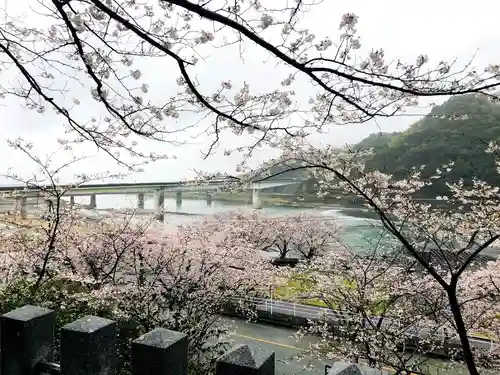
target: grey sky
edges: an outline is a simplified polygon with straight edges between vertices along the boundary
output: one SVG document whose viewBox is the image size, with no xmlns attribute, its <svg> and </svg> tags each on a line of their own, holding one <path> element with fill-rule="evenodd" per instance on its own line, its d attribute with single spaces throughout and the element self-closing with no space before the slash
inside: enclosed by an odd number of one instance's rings
<svg viewBox="0 0 500 375">
<path fill-rule="evenodd" d="M 387 0 L 372 1 L 360 0 L 337 1 L 325 0 L 322 4 L 314 8 L 303 21 L 302 27 L 308 26 L 318 36 L 331 36 L 332 40 L 337 40 L 339 20 L 343 13 L 352 12 L 360 17 L 358 28 L 363 46 L 362 53 L 373 48 L 384 48 L 387 58 L 413 61 L 420 53 L 428 54 L 432 62 L 457 58 L 464 64 L 479 49 L 476 59 L 477 65 L 500 62 L 500 52 L 497 47 L 500 36 L 497 19 L 500 12 L 500 3 L 492 0 L 461 1 L 441 0 L 422 0 L 418 2 Z M 224 80 L 230 80 L 235 84 L 241 84 L 246 80 L 254 90 L 272 90 L 283 78 L 280 70 L 276 69 L 266 54 L 249 44 L 245 44 L 244 63 L 239 59 L 238 50 L 229 46 L 219 50 L 207 49 L 201 51 L 207 61 L 200 61 L 194 71 L 204 93 L 209 94 Z M 57 149 L 55 139 L 63 136 L 62 119 L 51 111 L 43 115 L 24 109 L 15 100 L 7 99 L 0 108 L 2 127 L 0 147 L 1 166 L 0 173 L 10 167 L 25 175 L 35 172 L 33 164 L 20 154 L 9 149 L 4 142 L 7 138 L 20 136 L 35 143 L 35 150 L 40 157 Z M 233 171 L 238 158 L 222 156 L 224 148 L 249 142 L 248 136 L 238 137 L 225 133 L 218 153 L 203 161 L 201 152 L 207 150 L 209 139 L 205 136 L 195 138 L 181 137 L 192 144 L 175 147 L 167 144 L 141 143 L 140 147 L 176 155 L 178 159 L 158 162 L 148 166 L 144 173 L 129 175 L 128 181 L 171 181 L 193 176 L 192 168 L 208 171 Z M 372 132 L 402 130 L 415 121 L 416 117 L 399 117 L 372 123 L 331 128 L 328 134 L 317 138 L 323 142 L 339 145 L 358 141 Z M 167 65 L 163 62 L 148 61 L 139 63 L 143 72 L 144 82 L 150 84 L 150 95 L 159 97 L 173 95 L 177 89 L 175 81 L 179 74 L 173 65 Z M 76 165 L 74 169 L 64 174 L 63 179 L 69 179 L 72 173 L 87 172 L 118 171 L 114 161 L 101 153 L 97 154 L 93 146 L 87 145 L 78 151 L 90 155 L 89 159 Z M 100 109 L 92 100 L 87 99 L 80 104 L 79 114 L 99 113 Z M 314 89 L 305 83 L 294 87 L 300 100 L 307 100 L 308 95 L 314 95 Z M 198 120 L 196 113 L 182 116 L 172 127 L 180 127 Z M 7 0 L 8 12 L 22 12 L 27 10 L 11 0 Z M 264 149 L 256 159 L 264 159 L 274 153 Z M 73 87 L 68 96 L 78 96 L 83 88 Z M 58 157 L 61 161 L 68 156 L 61 152 Z M 22 5 L 37 2 L 30 0 Z M 0 183 L 7 183 L 1 177 Z"/>
</svg>

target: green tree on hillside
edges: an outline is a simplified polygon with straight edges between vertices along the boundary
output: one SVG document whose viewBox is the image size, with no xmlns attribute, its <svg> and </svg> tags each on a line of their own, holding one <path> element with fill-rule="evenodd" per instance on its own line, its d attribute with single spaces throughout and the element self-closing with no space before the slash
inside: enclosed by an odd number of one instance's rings
<svg viewBox="0 0 500 375">
<path fill-rule="evenodd" d="M 374 133 L 363 139 L 362 141 L 355 145 L 355 149 L 365 149 L 372 148 L 376 151 L 379 151 L 380 149 L 387 148 L 390 141 L 394 137 L 400 134 L 399 132 L 390 132 L 392 133 L 384 132 L 377 132 L 379 133 Z"/>
<path fill-rule="evenodd" d="M 441 105 L 434 107 L 429 114 L 405 131 L 391 136 L 387 133 L 382 135 L 371 135 L 355 146 L 359 148 L 374 147 L 374 154 L 367 162 L 367 169 L 372 170 L 380 170 L 400 178 L 405 176 L 411 167 L 425 165 L 424 175 L 432 175 L 436 169 L 450 161 L 455 161 L 455 166 L 451 172 L 447 173 L 441 183 L 433 185 L 432 189 L 427 189 L 424 194 L 430 197 L 438 195 L 444 191 L 444 182 L 452 182 L 462 178 L 468 184 L 474 177 L 496 185 L 500 184 L 500 179 L 495 170 L 495 164 L 492 156 L 484 152 L 488 142 L 500 140 L 500 105 L 493 103 L 482 97 L 471 95 L 454 97 Z"/>
</svg>

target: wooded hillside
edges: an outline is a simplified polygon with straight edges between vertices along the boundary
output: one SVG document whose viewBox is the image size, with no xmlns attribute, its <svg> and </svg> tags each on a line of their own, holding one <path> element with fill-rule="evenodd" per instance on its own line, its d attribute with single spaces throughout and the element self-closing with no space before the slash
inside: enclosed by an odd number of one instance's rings
<svg viewBox="0 0 500 375">
<path fill-rule="evenodd" d="M 489 141 L 500 141 L 500 104 L 494 104 L 483 98 L 470 96 L 455 97 L 436 107 L 424 118 L 410 126 L 407 130 L 400 133 L 386 133 L 372 134 L 356 145 L 357 148 L 374 148 L 375 155 L 366 162 L 369 170 L 380 170 L 402 178 L 411 167 L 425 165 L 424 174 L 430 175 L 439 167 L 449 161 L 455 161 L 454 170 L 448 174 L 444 180 L 450 182 L 463 178 L 467 183 L 474 177 L 496 184 L 500 184 L 500 180 L 495 168 L 493 156 L 484 152 Z M 440 193 L 444 187 L 443 184 L 428 192 L 430 195 Z M 455 119 L 449 119 L 450 115 L 454 115 Z"/>
<path fill-rule="evenodd" d="M 426 197 L 433 198 L 446 192 L 445 182 L 453 182 L 463 178 L 466 183 L 471 181 L 474 177 L 485 180 L 491 183 L 500 185 L 500 179 L 496 171 L 493 155 L 485 153 L 488 142 L 500 140 L 500 104 L 492 103 L 486 99 L 473 95 L 452 98 L 439 106 L 434 107 L 428 115 L 416 122 L 403 132 L 383 133 L 373 133 L 352 147 L 356 149 L 374 148 L 374 154 L 367 162 L 367 170 L 379 170 L 403 178 L 412 167 L 426 166 L 422 173 L 430 177 L 438 167 L 451 161 L 455 161 L 455 167 L 443 180 L 424 192 Z M 276 193 L 299 194 L 312 192 L 314 183 L 311 182 L 271 189 Z M 275 178 L 308 178 L 309 174 L 303 170 L 296 170 L 285 173 Z M 272 168 L 271 173 L 280 172 L 294 166 L 289 162 L 285 165 Z"/>
</svg>

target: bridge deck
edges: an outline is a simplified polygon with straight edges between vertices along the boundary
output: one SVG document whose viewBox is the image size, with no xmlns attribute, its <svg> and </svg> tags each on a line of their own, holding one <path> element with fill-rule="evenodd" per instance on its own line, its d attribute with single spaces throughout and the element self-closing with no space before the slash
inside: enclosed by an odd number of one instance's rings
<svg viewBox="0 0 500 375">
<path fill-rule="evenodd" d="M 119 183 L 97 184 L 83 184 L 70 189 L 63 195 L 70 196 L 83 196 L 91 194 L 103 195 L 108 194 L 126 194 L 153 193 L 158 190 L 179 191 L 211 191 L 223 189 L 232 183 L 236 183 L 238 179 L 223 179 L 221 180 L 213 180 L 203 182 L 193 181 L 155 182 L 135 183 Z M 246 189 L 251 189 L 260 190 L 275 187 L 301 183 L 302 179 L 273 179 L 253 182 Z M 43 190 L 51 191 L 53 187 L 49 185 L 37 187 L 23 186 L 19 185 L 7 186 L 0 186 L 0 192 L 13 192 L 18 191 L 24 194 L 36 196 Z M 62 189 L 71 185 L 61 185 Z"/>
</svg>

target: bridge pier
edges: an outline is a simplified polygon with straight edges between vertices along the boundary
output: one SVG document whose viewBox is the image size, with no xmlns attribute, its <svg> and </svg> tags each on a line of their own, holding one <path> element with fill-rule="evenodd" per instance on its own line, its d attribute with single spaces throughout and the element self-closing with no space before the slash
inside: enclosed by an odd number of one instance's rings
<svg viewBox="0 0 500 375">
<path fill-rule="evenodd" d="M 45 199 L 45 205 L 47 209 L 48 214 L 50 214 L 54 212 L 55 210 L 54 205 L 54 201 L 53 203 L 52 199 L 48 198 L 49 199 Z"/>
<path fill-rule="evenodd" d="M 163 222 L 164 220 L 164 190 L 159 190 L 155 192 L 154 197 L 154 199 L 155 219 Z"/>
<path fill-rule="evenodd" d="M 176 207 L 179 208 L 182 206 L 182 191 L 177 191 L 176 194 Z"/>
<path fill-rule="evenodd" d="M 206 202 L 207 206 L 211 206 L 212 202 L 212 193 L 208 191 L 206 194 Z"/>
<path fill-rule="evenodd" d="M 90 201 L 89 208 L 92 209 L 96 209 L 97 205 L 96 204 L 96 194 L 91 194 L 90 197 Z"/>
<path fill-rule="evenodd" d="M 255 189 L 252 190 L 252 207 L 255 209 L 262 209 L 262 203 L 260 199 L 260 195 L 259 191 L 261 190 L 253 188 Z"/>
<path fill-rule="evenodd" d="M 140 209 L 144 209 L 144 204 L 145 200 L 144 193 L 139 193 L 137 197 L 137 207 Z"/>
<path fill-rule="evenodd" d="M 75 198 L 74 196 L 70 196 L 70 208 L 73 208 L 75 204 Z"/>
<path fill-rule="evenodd" d="M 21 218 L 26 218 L 27 214 L 27 197 L 21 196 L 15 196 L 14 212 L 16 215 L 19 214 Z"/>
</svg>

